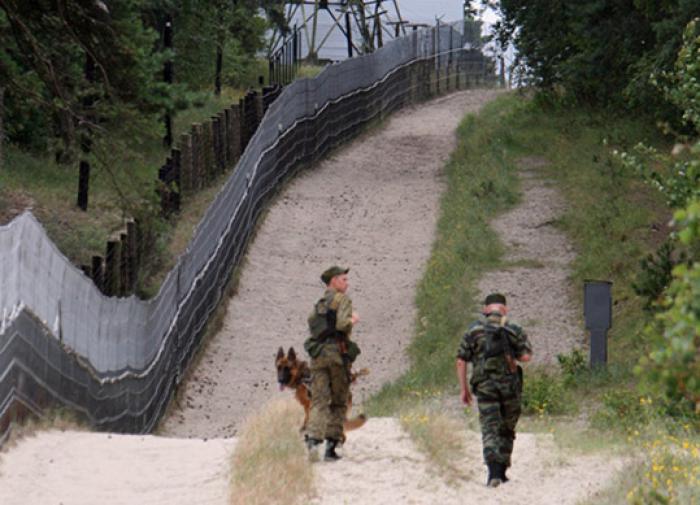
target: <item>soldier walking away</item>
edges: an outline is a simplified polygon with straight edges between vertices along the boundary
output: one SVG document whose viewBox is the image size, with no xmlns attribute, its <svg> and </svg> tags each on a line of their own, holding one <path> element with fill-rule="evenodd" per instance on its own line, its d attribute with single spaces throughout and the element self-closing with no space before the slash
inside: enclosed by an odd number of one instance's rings
<svg viewBox="0 0 700 505">
<path fill-rule="evenodd" d="M 336 452 L 343 439 L 343 422 L 346 416 L 346 412 L 350 381 L 349 372 L 350 366 L 359 353 L 359 347 L 350 339 L 353 326 L 359 321 L 359 315 L 352 310 L 352 301 L 346 293 L 349 287 L 348 276 L 349 269 L 333 266 L 322 273 L 321 279 L 326 286 L 325 292 L 315 305 L 313 311 L 308 319 L 310 336 L 303 345 L 311 358 L 311 407 L 306 441 L 310 459 L 314 461 L 319 459 L 319 450 L 322 440 L 326 440 L 324 459 L 328 461 L 335 461 L 341 458 Z"/>
<path fill-rule="evenodd" d="M 516 363 L 531 361 L 532 347 L 524 330 L 519 326 L 506 320 L 507 311 L 505 295 L 494 293 L 486 297 L 481 319 L 472 323 L 462 339 L 457 356 L 456 367 L 463 404 L 472 405 L 472 393 L 477 397 L 479 417 L 482 434 L 483 455 L 488 471 L 487 486 L 496 487 L 507 481 L 506 470 L 510 467 L 516 426 L 521 412 L 522 368 Z M 472 363 L 473 367 L 470 383 L 471 393 L 467 381 L 468 363 Z"/>
</svg>

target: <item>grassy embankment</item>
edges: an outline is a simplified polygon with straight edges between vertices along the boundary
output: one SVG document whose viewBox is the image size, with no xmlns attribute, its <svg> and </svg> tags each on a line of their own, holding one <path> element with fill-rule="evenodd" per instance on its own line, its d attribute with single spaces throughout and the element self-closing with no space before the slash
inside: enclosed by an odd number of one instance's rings
<svg viewBox="0 0 700 505">
<path fill-rule="evenodd" d="M 640 142 L 663 146 L 663 140 L 652 123 L 638 117 L 623 117 L 593 110 L 564 110 L 509 95 L 487 106 L 478 117 L 468 116 L 459 128 L 460 142 L 446 169 L 448 188 L 443 196 L 436 241 L 416 298 L 418 314 L 414 339 L 409 351 L 412 362 L 409 372 L 375 396 L 367 406 L 370 415 L 396 415 L 428 425 L 434 422 L 429 415 L 416 416 L 417 409 L 434 408 L 436 400 L 448 395 L 458 396 L 453 363 L 459 338 L 478 307 L 476 284 L 483 270 L 503 268 L 502 246 L 488 224 L 490 218 L 518 202 L 517 161 L 528 156 L 548 161 L 546 166 L 536 169 L 563 193 L 569 209 L 557 225 L 571 238 L 577 251 L 570 286 L 576 305 L 582 306 L 582 287 L 584 279 L 603 279 L 613 281 L 614 325 L 609 334 L 609 364 L 605 369 L 592 371 L 587 368 L 585 351 L 576 351 L 564 357 L 561 366 L 528 369 L 524 397 L 525 414 L 520 429 L 551 432 L 566 449 L 592 450 L 611 444 L 642 451 L 648 460 L 633 464 L 624 481 L 612 488 L 606 498 L 611 504 L 626 500 L 643 500 L 657 492 L 662 496 L 690 497 L 700 474 L 700 440 L 692 426 L 697 419 L 671 417 L 655 392 L 639 390 L 633 367 L 648 348 L 641 332 L 651 317 L 643 311 L 643 302 L 631 287 L 640 270 L 640 259 L 657 248 L 667 235 L 670 213 L 658 195 L 618 162 L 613 150 L 625 150 Z M 430 429 L 416 427 L 404 422 L 418 436 Z"/>
</svg>

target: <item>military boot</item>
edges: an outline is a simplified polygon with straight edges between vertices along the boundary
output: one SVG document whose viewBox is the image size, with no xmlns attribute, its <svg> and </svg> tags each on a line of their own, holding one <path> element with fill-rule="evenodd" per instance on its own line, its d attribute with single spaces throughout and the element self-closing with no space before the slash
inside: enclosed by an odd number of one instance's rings
<svg viewBox="0 0 700 505">
<path fill-rule="evenodd" d="M 502 465 L 502 469 L 501 478 L 502 482 L 505 483 L 509 481 L 509 479 L 506 474 L 507 469 L 508 471 L 509 466 L 505 465 Z"/>
<path fill-rule="evenodd" d="M 497 488 L 503 481 L 504 470 L 504 466 L 499 463 L 487 463 L 488 470 L 487 487 Z"/>
<path fill-rule="evenodd" d="M 324 461 L 336 461 L 342 458 L 336 452 L 336 448 L 339 447 L 339 441 L 332 439 L 326 439 L 326 445 L 324 457 Z"/>
<path fill-rule="evenodd" d="M 309 462 L 316 462 L 320 460 L 320 446 L 322 441 L 317 439 L 311 438 L 306 438 L 306 444 L 308 452 Z"/>
</svg>

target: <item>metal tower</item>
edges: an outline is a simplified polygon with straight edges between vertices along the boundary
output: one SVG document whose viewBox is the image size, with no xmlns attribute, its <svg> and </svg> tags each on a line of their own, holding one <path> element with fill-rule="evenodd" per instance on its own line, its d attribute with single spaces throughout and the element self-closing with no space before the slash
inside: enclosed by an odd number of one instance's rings
<svg viewBox="0 0 700 505">
<path fill-rule="evenodd" d="M 331 38 L 343 41 L 343 45 L 347 47 L 347 57 L 369 53 L 382 46 L 387 38 L 394 38 L 406 33 L 406 22 L 402 18 L 398 0 L 293 0 L 285 3 L 287 26 L 293 26 L 302 33 L 302 47 L 301 54 L 303 59 L 313 62 L 317 61 L 319 53 Z M 268 53 L 273 54 L 284 42 L 287 34 L 275 29 L 272 35 Z"/>
</svg>

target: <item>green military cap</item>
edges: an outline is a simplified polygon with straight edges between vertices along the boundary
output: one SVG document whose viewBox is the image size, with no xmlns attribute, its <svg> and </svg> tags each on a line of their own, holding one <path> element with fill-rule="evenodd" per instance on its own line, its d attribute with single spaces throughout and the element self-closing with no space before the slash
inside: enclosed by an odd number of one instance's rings
<svg viewBox="0 0 700 505">
<path fill-rule="evenodd" d="M 328 285 L 332 279 L 334 277 L 338 275 L 347 274 L 350 269 L 348 268 L 343 268 L 336 265 L 329 268 L 322 273 L 321 278 L 324 284 Z"/>
<path fill-rule="evenodd" d="M 492 293 L 487 296 L 485 300 L 484 305 L 487 306 L 493 304 L 501 304 L 506 305 L 506 298 L 503 294 L 497 293 Z"/>
</svg>

